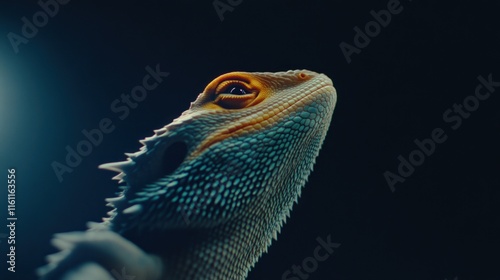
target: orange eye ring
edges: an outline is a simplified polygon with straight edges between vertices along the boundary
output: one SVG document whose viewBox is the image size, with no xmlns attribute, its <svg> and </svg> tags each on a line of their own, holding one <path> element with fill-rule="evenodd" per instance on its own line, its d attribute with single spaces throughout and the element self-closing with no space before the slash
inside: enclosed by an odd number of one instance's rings
<svg viewBox="0 0 500 280">
<path fill-rule="evenodd" d="M 227 80 L 222 82 L 216 87 L 215 92 L 216 99 L 215 97 L 214 103 L 224 108 L 229 109 L 240 109 L 245 107 L 253 101 L 257 96 L 258 92 L 249 85 L 243 81 L 237 80 Z"/>
</svg>

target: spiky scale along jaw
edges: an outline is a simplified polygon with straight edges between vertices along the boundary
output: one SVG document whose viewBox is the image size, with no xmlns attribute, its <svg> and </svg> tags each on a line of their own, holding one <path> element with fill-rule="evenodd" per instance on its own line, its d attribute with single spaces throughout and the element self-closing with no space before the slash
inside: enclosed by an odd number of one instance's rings
<svg viewBox="0 0 500 280">
<path fill-rule="evenodd" d="M 184 113 L 170 124 L 156 131 L 154 135 L 141 141 L 144 145 L 138 153 L 128 154 L 128 159 L 124 162 L 105 164 L 100 167 L 120 172 L 114 179 L 127 183 L 119 197 L 108 200 L 110 206 L 115 207 L 104 223 L 112 229 L 131 240 L 149 253 L 158 255 L 163 259 L 165 279 L 244 279 L 253 265 L 276 237 L 298 198 L 312 168 L 328 129 L 336 101 L 336 92 L 330 79 L 324 75 L 305 70 L 273 73 L 256 73 L 234 72 L 223 75 L 212 81 Z M 163 155 L 173 149 L 185 149 L 185 155 L 174 170 L 165 171 L 169 159 Z"/>
</svg>

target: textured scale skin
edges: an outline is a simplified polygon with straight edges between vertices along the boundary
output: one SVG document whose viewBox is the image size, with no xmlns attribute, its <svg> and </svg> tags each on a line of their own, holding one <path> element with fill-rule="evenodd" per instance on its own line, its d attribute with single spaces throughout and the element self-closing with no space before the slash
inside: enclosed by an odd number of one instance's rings
<svg viewBox="0 0 500 280">
<path fill-rule="evenodd" d="M 115 208 L 94 231 L 110 230 L 118 233 L 149 254 L 160 257 L 162 265 L 161 272 L 147 275 L 161 275 L 160 279 L 245 279 L 250 270 L 276 237 L 305 185 L 328 129 L 336 102 L 336 92 L 330 79 L 324 75 L 306 70 L 297 70 L 277 73 L 256 73 L 234 72 L 223 75 L 212 81 L 184 113 L 170 124 L 156 131 L 153 136 L 141 141 L 144 145 L 138 153 L 128 154 L 128 159 L 123 162 L 105 164 L 100 167 L 120 172 L 114 179 L 127 184 L 117 198 L 108 199 L 109 205 Z M 186 148 L 186 156 L 172 172 L 165 173 L 166 150 Z M 242 89 L 245 94 L 231 94 L 225 91 Z"/>
</svg>

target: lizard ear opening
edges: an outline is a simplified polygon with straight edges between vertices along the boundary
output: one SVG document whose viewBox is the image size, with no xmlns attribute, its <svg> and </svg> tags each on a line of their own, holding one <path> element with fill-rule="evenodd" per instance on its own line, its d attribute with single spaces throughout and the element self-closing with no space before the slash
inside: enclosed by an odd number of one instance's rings
<svg viewBox="0 0 500 280">
<path fill-rule="evenodd" d="M 185 159 L 187 155 L 188 148 L 185 142 L 179 141 L 180 142 L 175 142 L 169 145 L 164 152 L 162 160 L 161 176 L 169 175 L 175 171 L 181 164 Z"/>
</svg>

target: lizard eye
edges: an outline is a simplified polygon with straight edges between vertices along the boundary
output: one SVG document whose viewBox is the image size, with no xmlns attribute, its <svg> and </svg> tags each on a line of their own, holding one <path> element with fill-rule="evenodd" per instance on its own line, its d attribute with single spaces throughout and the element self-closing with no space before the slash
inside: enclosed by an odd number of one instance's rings
<svg viewBox="0 0 500 280">
<path fill-rule="evenodd" d="M 249 104 L 256 98 L 258 92 L 249 85 L 243 81 L 237 80 L 226 80 L 218 85 L 215 90 L 216 97 L 214 102 L 220 106 L 227 109 L 238 109 L 246 107 Z"/>
<path fill-rule="evenodd" d="M 225 91 L 230 94 L 237 95 L 243 95 L 249 93 L 243 87 L 236 85 L 235 86 L 231 86 L 226 89 Z"/>
<path fill-rule="evenodd" d="M 243 95 L 251 93 L 252 91 L 244 82 L 236 80 L 229 80 L 223 82 L 218 85 L 215 91 L 217 95 L 223 94 L 234 95 Z"/>
</svg>

